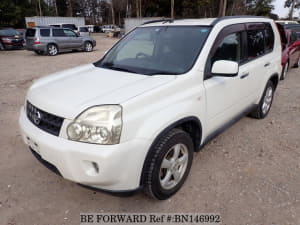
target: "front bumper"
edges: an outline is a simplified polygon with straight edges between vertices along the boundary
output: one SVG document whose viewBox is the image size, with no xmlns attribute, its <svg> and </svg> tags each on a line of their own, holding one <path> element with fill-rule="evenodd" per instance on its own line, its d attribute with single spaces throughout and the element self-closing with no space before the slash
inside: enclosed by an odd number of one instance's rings
<svg viewBox="0 0 300 225">
<path fill-rule="evenodd" d="M 56 167 L 62 176 L 66 179 L 92 187 L 110 191 L 128 191 L 137 189 L 140 185 L 140 178 L 146 153 L 150 146 L 150 141 L 146 139 L 138 139 L 115 145 L 100 145 L 83 143 L 71 141 L 64 138 L 55 136 L 47 133 L 38 128 L 29 121 L 22 106 L 20 114 L 19 123 L 22 135 L 23 141 L 42 157 L 42 159 L 50 163 Z"/>
</svg>

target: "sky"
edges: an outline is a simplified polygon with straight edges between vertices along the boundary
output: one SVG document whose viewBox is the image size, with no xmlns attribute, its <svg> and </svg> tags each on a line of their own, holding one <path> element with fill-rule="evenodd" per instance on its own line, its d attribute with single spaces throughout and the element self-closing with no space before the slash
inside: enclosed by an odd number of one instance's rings
<svg viewBox="0 0 300 225">
<path fill-rule="evenodd" d="M 276 14 L 280 16 L 278 17 L 287 17 L 287 16 L 289 12 L 289 8 L 284 8 L 284 4 L 285 0 L 274 0 L 273 5 L 274 3 L 275 8 L 272 12 Z M 299 17 L 299 10 L 295 10 L 294 13 L 294 17 Z"/>
</svg>

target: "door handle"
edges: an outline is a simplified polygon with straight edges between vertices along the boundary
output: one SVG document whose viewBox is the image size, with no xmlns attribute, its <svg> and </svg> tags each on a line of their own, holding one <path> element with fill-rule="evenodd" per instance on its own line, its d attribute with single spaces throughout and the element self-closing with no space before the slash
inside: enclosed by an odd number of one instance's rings
<svg viewBox="0 0 300 225">
<path fill-rule="evenodd" d="M 269 62 L 265 64 L 264 67 L 268 67 L 270 64 L 270 62 Z"/>
<path fill-rule="evenodd" d="M 240 79 L 244 79 L 245 77 L 249 76 L 249 73 L 245 73 L 241 75 L 240 78 Z"/>
</svg>

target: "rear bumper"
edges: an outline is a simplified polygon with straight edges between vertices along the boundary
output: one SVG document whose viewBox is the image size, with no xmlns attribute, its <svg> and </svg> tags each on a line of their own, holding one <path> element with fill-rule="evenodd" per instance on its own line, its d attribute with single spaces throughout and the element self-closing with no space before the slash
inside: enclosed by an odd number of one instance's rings
<svg viewBox="0 0 300 225">
<path fill-rule="evenodd" d="M 46 46 L 45 44 L 41 44 L 29 45 L 27 43 L 25 48 L 30 51 L 46 51 Z"/>
<path fill-rule="evenodd" d="M 22 107 L 20 114 L 19 123 L 23 140 L 25 144 L 31 147 L 44 160 L 55 166 L 59 172 L 64 178 L 84 185 L 109 191 L 125 191 L 136 190 L 140 185 L 140 178 L 145 157 L 145 149 L 149 149 L 151 142 L 148 140 L 142 139 L 138 139 L 115 145 L 103 145 L 89 144 L 71 141 L 66 139 L 49 134 L 38 128 L 29 121 Z"/>
</svg>

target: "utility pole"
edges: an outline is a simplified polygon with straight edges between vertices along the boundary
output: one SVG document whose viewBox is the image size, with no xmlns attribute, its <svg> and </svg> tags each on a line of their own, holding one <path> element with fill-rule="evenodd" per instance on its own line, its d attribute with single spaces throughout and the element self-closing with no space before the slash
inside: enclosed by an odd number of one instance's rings
<svg viewBox="0 0 300 225">
<path fill-rule="evenodd" d="M 171 0 L 171 19 L 174 19 L 174 0 Z"/>
</svg>

